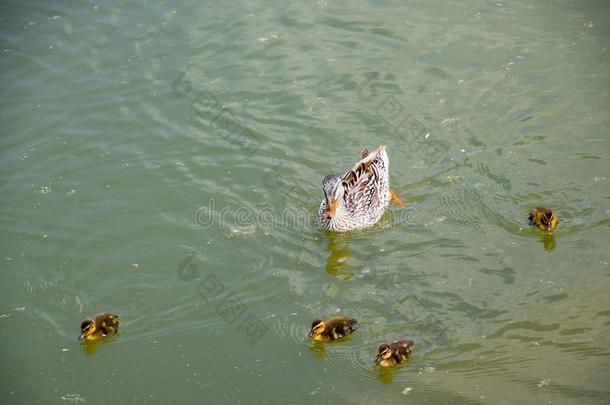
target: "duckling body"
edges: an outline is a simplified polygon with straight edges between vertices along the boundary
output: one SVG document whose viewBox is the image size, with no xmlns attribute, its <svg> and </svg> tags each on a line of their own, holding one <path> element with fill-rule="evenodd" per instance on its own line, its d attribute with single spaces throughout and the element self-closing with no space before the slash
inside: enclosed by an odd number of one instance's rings
<svg viewBox="0 0 610 405">
<path fill-rule="evenodd" d="M 92 318 L 88 318 L 81 323 L 81 333 L 78 340 L 95 341 L 100 339 L 117 333 L 119 325 L 118 316 L 110 312 L 104 312 L 96 315 Z"/>
<path fill-rule="evenodd" d="M 540 230 L 550 232 L 554 230 L 557 226 L 558 220 L 556 212 L 552 209 L 541 207 L 535 207 L 530 210 L 529 219 L 529 224 L 536 227 Z"/>
<path fill-rule="evenodd" d="M 308 336 L 315 341 L 328 341 L 340 339 L 354 332 L 357 328 L 357 321 L 354 319 L 342 316 L 337 316 L 325 320 L 317 319 L 312 322 L 311 329 Z"/>
<path fill-rule="evenodd" d="M 379 346 L 375 364 L 381 367 L 391 367 L 396 366 L 405 362 L 410 358 L 414 344 L 413 340 L 397 340 L 389 344 L 383 344 Z"/>
</svg>

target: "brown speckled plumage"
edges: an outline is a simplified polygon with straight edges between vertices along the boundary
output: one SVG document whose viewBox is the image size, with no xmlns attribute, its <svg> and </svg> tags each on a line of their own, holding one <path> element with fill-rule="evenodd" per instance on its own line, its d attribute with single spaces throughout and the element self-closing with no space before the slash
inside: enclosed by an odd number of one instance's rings
<svg viewBox="0 0 610 405">
<path fill-rule="evenodd" d="M 379 221 L 390 201 L 389 180 L 389 160 L 384 146 L 381 146 L 371 153 L 364 149 L 361 154 L 361 159 L 342 177 L 330 175 L 325 177 L 323 181 L 323 189 L 324 197 L 319 208 L 319 217 L 322 229 L 341 232 L 365 228 L 373 225 Z M 330 216 L 332 200 L 336 200 L 336 212 Z"/>
</svg>

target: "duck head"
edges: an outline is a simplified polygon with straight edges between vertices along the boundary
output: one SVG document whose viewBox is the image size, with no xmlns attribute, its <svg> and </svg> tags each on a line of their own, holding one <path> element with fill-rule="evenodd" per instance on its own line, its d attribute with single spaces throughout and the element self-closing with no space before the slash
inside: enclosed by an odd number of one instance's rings
<svg viewBox="0 0 610 405">
<path fill-rule="evenodd" d="M 328 175 L 323 179 L 322 186 L 325 201 L 324 210 L 324 218 L 328 220 L 332 219 L 336 214 L 338 208 L 343 206 L 344 189 L 341 178 L 335 175 Z"/>
<path fill-rule="evenodd" d="M 542 216 L 541 221 L 541 223 L 545 226 L 546 230 L 550 232 L 556 228 L 558 220 L 555 211 L 550 209 L 545 209 Z"/>
<path fill-rule="evenodd" d="M 325 322 L 320 319 L 316 319 L 312 322 L 310 331 L 308 337 L 312 338 L 310 337 L 321 335 L 324 331 L 326 327 Z"/>
<path fill-rule="evenodd" d="M 387 344 L 381 344 L 378 349 L 378 353 L 374 362 L 378 365 L 380 365 L 388 361 L 392 358 L 393 352 L 391 347 Z"/>
<path fill-rule="evenodd" d="M 81 332 L 78 339 L 80 340 L 84 339 L 86 340 L 91 337 L 95 335 L 98 329 L 97 328 L 94 321 L 90 319 L 86 319 L 88 320 L 84 320 L 81 324 Z"/>
<path fill-rule="evenodd" d="M 557 226 L 558 222 L 558 218 L 556 212 L 552 209 L 545 208 L 541 207 L 536 207 L 531 210 L 529 220 L 530 224 L 535 226 L 544 231 L 550 232 L 554 230 Z"/>
</svg>

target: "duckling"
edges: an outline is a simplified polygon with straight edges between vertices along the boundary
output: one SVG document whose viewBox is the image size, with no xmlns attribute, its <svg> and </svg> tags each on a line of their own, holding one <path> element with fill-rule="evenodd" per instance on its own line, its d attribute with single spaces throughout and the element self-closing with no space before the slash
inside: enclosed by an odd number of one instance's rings
<svg viewBox="0 0 610 405">
<path fill-rule="evenodd" d="M 529 220 L 529 224 L 536 227 L 541 230 L 551 232 L 556 228 L 558 223 L 558 219 L 555 210 L 541 207 L 535 207 L 530 210 Z"/>
<path fill-rule="evenodd" d="M 95 341 L 107 336 L 109 336 L 117 333 L 119 325 L 118 316 L 110 312 L 104 312 L 95 315 L 95 317 L 84 320 L 81 324 L 81 333 L 78 340 Z"/>
<path fill-rule="evenodd" d="M 357 321 L 354 319 L 341 316 L 337 316 L 324 320 L 316 319 L 312 322 L 311 329 L 308 335 L 311 338 L 315 341 L 328 341 L 340 339 L 352 333 L 357 329 L 356 327 Z"/>
<path fill-rule="evenodd" d="M 410 358 L 414 344 L 413 340 L 397 340 L 389 344 L 383 344 L 379 346 L 377 356 L 375 360 L 376 365 L 383 367 L 392 367 L 405 362 Z"/>
</svg>

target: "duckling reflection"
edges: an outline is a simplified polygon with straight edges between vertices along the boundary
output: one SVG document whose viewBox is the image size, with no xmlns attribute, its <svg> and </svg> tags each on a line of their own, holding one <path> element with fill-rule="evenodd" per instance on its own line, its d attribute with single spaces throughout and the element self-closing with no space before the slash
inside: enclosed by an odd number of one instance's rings
<svg viewBox="0 0 610 405">
<path fill-rule="evenodd" d="M 98 345 L 99 342 L 95 341 L 87 341 L 83 340 L 81 343 L 82 350 L 88 355 L 95 355 L 97 351 Z M 107 339 L 111 341 L 112 338 Z"/>
<path fill-rule="evenodd" d="M 309 347 L 310 351 L 318 358 L 322 358 L 326 356 L 327 352 L 326 353 L 326 348 L 324 343 L 320 341 L 311 341 L 311 343 Z"/>
<path fill-rule="evenodd" d="M 541 207 L 535 207 L 530 210 L 529 219 L 529 224 L 538 228 L 543 231 L 552 232 L 557 226 L 558 222 L 558 218 L 556 212 L 552 209 L 545 208 Z"/>
<path fill-rule="evenodd" d="M 353 333 L 357 328 L 357 320 L 343 316 L 335 316 L 337 317 L 332 317 L 325 320 L 317 319 L 314 320 L 311 325 L 311 329 L 308 335 L 313 341 L 329 341 L 341 339 Z"/>
<path fill-rule="evenodd" d="M 393 380 L 394 375 L 393 370 L 392 368 L 384 367 L 376 367 L 377 369 L 378 377 L 383 383 L 388 384 L 392 382 Z"/>
<path fill-rule="evenodd" d="M 549 252 L 555 249 L 556 245 L 556 242 L 553 234 L 551 233 L 547 233 L 543 235 L 542 235 L 540 239 L 540 241 L 543 245 L 545 250 Z"/>
<path fill-rule="evenodd" d="M 95 317 L 84 320 L 81 324 L 81 332 L 78 339 L 90 342 L 97 341 L 105 337 L 117 334 L 119 325 L 118 316 L 110 312 L 104 312 L 96 315 Z"/>
</svg>

